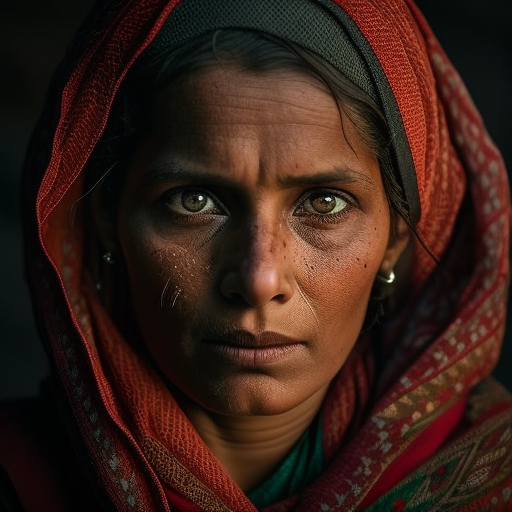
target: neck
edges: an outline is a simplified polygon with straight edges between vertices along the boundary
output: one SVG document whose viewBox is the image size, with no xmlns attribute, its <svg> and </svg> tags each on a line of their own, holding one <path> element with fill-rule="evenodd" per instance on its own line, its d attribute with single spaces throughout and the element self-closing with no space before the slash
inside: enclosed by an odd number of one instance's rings
<svg viewBox="0 0 512 512">
<path fill-rule="evenodd" d="M 326 392 L 325 387 L 293 409 L 282 414 L 269 416 L 251 416 L 239 417 L 217 414 L 206 410 L 194 403 L 181 404 L 185 413 L 205 443 L 244 492 L 249 491 L 258 486 L 290 451 L 313 420 L 320 408 Z"/>
</svg>

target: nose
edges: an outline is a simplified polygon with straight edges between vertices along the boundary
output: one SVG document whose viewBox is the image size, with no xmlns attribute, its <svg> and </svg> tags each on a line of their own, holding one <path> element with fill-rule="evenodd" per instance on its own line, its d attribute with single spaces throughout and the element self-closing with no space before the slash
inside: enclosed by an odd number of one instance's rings
<svg viewBox="0 0 512 512">
<path fill-rule="evenodd" d="M 293 281 L 291 271 L 291 262 L 287 252 L 287 244 L 285 239 L 278 229 L 269 229 L 262 226 L 252 226 L 251 228 L 233 237 L 232 243 L 226 245 L 226 269 L 220 283 L 220 291 L 226 299 L 242 301 L 252 307 L 262 307 L 270 302 L 285 303 L 293 296 Z"/>
</svg>

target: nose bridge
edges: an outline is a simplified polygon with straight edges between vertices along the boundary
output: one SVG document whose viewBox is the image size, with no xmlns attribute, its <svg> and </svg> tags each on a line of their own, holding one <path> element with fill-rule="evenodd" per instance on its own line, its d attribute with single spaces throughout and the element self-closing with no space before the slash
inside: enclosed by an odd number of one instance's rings
<svg viewBox="0 0 512 512">
<path fill-rule="evenodd" d="M 282 287 L 286 281 L 284 262 L 285 256 L 283 249 L 285 244 L 283 229 L 276 219 L 259 214 L 255 220 L 249 225 L 246 234 L 246 248 L 242 250 L 242 259 L 240 266 L 241 278 L 244 286 L 249 293 L 254 293 L 262 298 L 270 299 L 283 293 Z"/>
<path fill-rule="evenodd" d="M 292 289 L 290 275 L 286 266 L 287 254 L 286 232 L 282 224 L 274 218 L 266 216 L 260 212 L 256 214 L 254 219 L 247 225 L 241 226 L 237 238 L 236 246 L 231 255 L 231 263 L 230 268 L 223 280 L 222 291 L 224 295 L 230 298 L 239 297 L 252 306 L 258 307 L 264 305 L 270 301 L 275 300 L 282 302 L 286 301 L 291 297 Z"/>
<path fill-rule="evenodd" d="M 248 272 L 256 272 L 263 271 L 267 267 L 273 267 L 277 262 L 276 260 L 279 255 L 278 241 L 280 233 L 278 223 L 272 219 L 259 218 L 251 223 L 246 231 L 246 248 L 243 261 L 243 265 Z"/>
</svg>

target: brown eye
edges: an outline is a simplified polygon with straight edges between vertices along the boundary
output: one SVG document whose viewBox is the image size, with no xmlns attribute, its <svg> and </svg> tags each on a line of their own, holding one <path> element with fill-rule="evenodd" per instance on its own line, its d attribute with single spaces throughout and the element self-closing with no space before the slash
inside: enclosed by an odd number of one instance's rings
<svg viewBox="0 0 512 512">
<path fill-rule="evenodd" d="M 183 207 L 188 211 L 192 213 L 198 213 L 205 208 L 208 204 L 209 198 L 203 193 L 199 191 L 192 191 L 190 192 L 183 192 L 181 195 L 181 203 Z"/>
<path fill-rule="evenodd" d="M 169 190 L 163 195 L 163 200 L 168 209 L 175 213 L 182 215 L 211 214 L 216 215 L 225 215 L 224 210 L 215 198 L 205 190 L 197 189 L 184 189 L 179 190 Z"/>
<path fill-rule="evenodd" d="M 323 192 L 321 193 L 315 193 L 306 198 L 303 204 L 303 207 L 308 213 L 324 215 L 332 215 L 340 212 L 349 204 L 342 197 L 336 194 Z"/>
</svg>

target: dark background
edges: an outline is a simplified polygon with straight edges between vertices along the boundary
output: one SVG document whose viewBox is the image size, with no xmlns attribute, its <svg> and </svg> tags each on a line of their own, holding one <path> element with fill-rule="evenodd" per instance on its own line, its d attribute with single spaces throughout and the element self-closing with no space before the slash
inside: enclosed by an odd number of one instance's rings
<svg viewBox="0 0 512 512">
<path fill-rule="evenodd" d="M 22 2 L 3 2 L 0 11 L 0 235 L 2 241 L 0 255 L 0 399 L 33 394 L 46 370 L 46 362 L 33 325 L 30 304 L 23 276 L 18 187 L 21 167 L 28 138 L 42 105 L 51 73 L 62 56 L 67 43 L 91 4 L 93 0 L 26 0 Z M 512 145 L 509 140 L 512 134 L 512 62 L 511 43 L 512 19 L 508 13 L 510 0 L 488 0 L 484 3 L 479 0 L 418 0 L 418 4 L 425 14 L 448 54 L 460 72 L 485 120 L 490 133 L 502 151 L 509 168 L 512 168 Z M 501 361 L 495 374 L 512 390 L 512 334 L 508 328 Z"/>
</svg>

